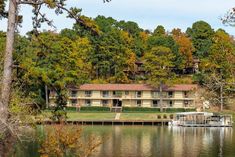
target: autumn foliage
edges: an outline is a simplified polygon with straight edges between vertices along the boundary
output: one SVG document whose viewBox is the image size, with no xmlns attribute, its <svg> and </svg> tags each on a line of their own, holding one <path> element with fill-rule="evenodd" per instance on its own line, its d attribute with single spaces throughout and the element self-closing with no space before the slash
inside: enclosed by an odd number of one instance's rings
<svg viewBox="0 0 235 157">
<path fill-rule="evenodd" d="M 41 142 L 41 146 L 39 150 L 41 157 L 86 157 L 90 155 L 94 152 L 95 152 L 97 147 L 101 144 L 101 140 L 100 139 L 93 136 L 85 137 L 82 136 L 82 129 L 76 126 L 68 126 L 61 124 L 62 125 L 57 125 L 45 128 L 45 136 L 43 140 Z"/>
</svg>

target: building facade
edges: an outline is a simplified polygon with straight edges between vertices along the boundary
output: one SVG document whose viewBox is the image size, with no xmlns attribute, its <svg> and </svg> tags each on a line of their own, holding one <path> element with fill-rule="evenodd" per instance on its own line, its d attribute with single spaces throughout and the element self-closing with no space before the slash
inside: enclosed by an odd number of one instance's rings
<svg viewBox="0 0 235 157">
<path fill-rule="evenodd" d="M 154 88 L 146 84 L 84 84 L 77 88 L 73 87 L 69 88 L 69 99 L 66 106 L 82 107 L 80 106 L 93 106 L 116 107 L 143 107 L 160 108 L 160 94 L 158 88 Z M 165 108 L 194 108 L 195 106 L 196 93 L 197 89 L 197 85 L 191 84 L 183 84 L 181 85 L 174 85 L 169 87 L 165 86 L 163 89 L 162 96 L 163 104 L 161 105 Z M 55 92 L 51 91 L 50 94 L 50 105 L 55 105 Z"/>
</svg>

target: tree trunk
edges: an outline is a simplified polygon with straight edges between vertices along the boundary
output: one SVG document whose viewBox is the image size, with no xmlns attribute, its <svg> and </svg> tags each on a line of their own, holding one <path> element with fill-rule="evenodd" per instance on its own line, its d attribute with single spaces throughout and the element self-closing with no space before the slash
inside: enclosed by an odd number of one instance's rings
<svg viewBox="0 0 235 157">
<path fill-rule="evenodd" d="M 49 107 L 49 101 L 48 96 L 49 98 L 48 92 L 48 88 L 46 84 L 45 86 L 45 93 L 46 105 L 46 109 L 50 108 Z"/>
<path fill-rule="evenodd" d="M 162 83 L 160 83 L 159 91 L 160 101 L 160 112 L 163 112 L 163 105 L 162 92 Z"/>
<path fill-rule="evenodd" d="M 221 84 L 220 87 L 220 111 L 223 111 L 223 105 L 224 103 L 223 100 L 224 102 L 223 97 L 223 84 Z"/>
<path fill-rule="evenodd" d="M 2 82 L 2 86 L 0 108 L 0 117 L 2 121 L 2 122 L 6 122 L 8 117 L 8 108 L 10 99 L 10 95 L 12 79 L 12 75 L 13 53 L 14 37 L 15 33 L 16 23 L 16 13 L 17 7 L 16 0 L 10 0 L 9 3 L 8 20 L 7 35 L 6 44 L 6 48 L 4 56 L 4 65 Z"/>
</svg>

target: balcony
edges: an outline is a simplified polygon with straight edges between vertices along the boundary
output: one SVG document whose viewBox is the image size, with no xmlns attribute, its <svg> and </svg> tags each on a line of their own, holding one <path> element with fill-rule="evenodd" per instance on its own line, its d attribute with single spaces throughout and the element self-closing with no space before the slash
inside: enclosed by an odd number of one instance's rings
<svg viewBox="0 0 235 157">
<path fill-rule="evenodd" d="M 122 92 L 120 91 L 113 91 L 113 93 L 112 97 L 117 98 L 121 98 L 122 96 Z"/>
</svg>

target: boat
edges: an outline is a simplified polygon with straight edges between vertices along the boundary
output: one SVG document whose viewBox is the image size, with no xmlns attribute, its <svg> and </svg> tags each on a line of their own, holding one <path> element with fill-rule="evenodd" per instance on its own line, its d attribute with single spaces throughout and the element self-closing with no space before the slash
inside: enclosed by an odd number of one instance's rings
<svg viewBox="0 0 235 157">
<path fill-rule="evenodd" d="M 232 127 L 233 122 L 232 121 L 232 116 L 230 115 L 223 115 L 215 113 L 205 112 L 184 112 L 180 113 L 176 113 L 175 117 L 174 118 L 170 123 L 171 126 L 175 126 L 190 127 Z"/>
</svg>

